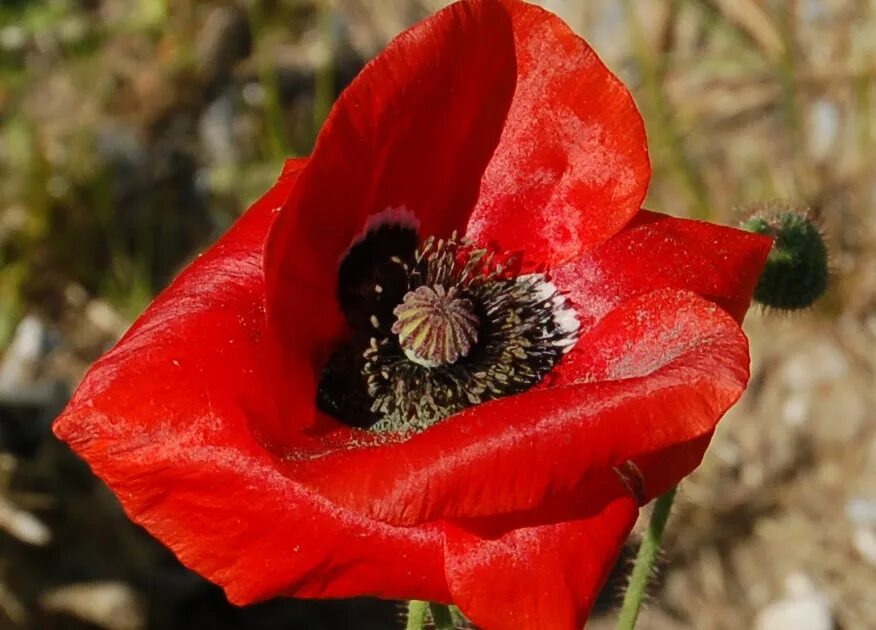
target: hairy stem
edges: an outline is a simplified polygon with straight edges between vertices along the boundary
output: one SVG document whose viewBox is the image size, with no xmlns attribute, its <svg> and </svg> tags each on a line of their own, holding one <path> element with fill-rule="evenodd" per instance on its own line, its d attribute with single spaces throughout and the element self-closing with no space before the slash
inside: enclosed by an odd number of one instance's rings
<svg viewBox="0 0 876 630">
<path fill-rule="evenodd" d="M 673 488 L 657 499 L 651 517 L 650 523 L 641 543 L 623 602 L 616 630 L 633 630 L 635 626 L 646 593 L 646 589 L 651 573 L 654 561 L 659 550 L 663 534 L 676 493 L 676 488 Z"/>
<path fill-rule="evenodd" d="M 422 630 L 424 623 L 428 606 L 427 602 L 419 600 L 411 600 L 408 605 L 408 613 L 407 617 L 406 630 Z"/>
</svg>

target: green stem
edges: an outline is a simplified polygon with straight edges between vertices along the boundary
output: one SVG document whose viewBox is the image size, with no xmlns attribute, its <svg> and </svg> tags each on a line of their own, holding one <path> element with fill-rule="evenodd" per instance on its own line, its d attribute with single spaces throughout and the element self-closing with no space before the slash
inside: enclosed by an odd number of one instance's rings
<svg viewBox="0 0 876 630">
<path fill-rule="evenodd" d="M 313 126 L 312 135 L 315 140 L 330 110 L 335 97 L 334 91 L 335 73 L 335 52 L 336 44 L 335 39 L 334 16 L 332 6 L 328 1 L 320 3 L 320 28 L 328 49 L 325 60 L 315 71 L 315 78 L 313 100 Z"/>
<path fill-rule="evenodd" d="M 454 630 L 455 626 L 448 606 L 443 604 L 429 603 L 429 608 L 436 630 Z"/>
<path fill-rule="evenodd" d="M 436 630 L 454 630 L 455 626 L 450 609 L 447 605 L 434 603 L 418 600 L 411 600 L 408 605 L 408 613 L 406 626 L 406 630 L 422 630 L 426 621 L 426 613 L 428 609 Z"/>
<path fill-rule="evenodd" d="M 654 561 L 659 550 L 662 537 L 676 493 L 676 488 L 673 488 L 657 499 L 654 506 L 649 526 L 641 543 L 623 602 L 616 630 L 633 630 L 645 597 L 646 589 L 651 573 Z"/>
<path fill-rule="evenodd" d="M 708 191 L 702 174 L 688 152 L 671 103 L 664 89 L 667 55 L 657 55 L 651 48 L 637 16 L 633 0 L 623 0 L 621 4 L 632 44 L 632 54 L 642 74 L 642 88 L 653 112 L 651 132 L 656 141 L 655 145 L 664 151 L 673 173 L 690 199 L 691 211 L 694 218 L 707 219 L 710 214 L 710 201 Z M 674 15 L 679 5 L 678 0 L 673 0 L 670 7 Z"/>
<path fill-rule="evenodd" d="M 408 605 L 408 613 L 406 627 L 405 625 L 406 630 L 422 630 L 425 621 L 426 611 L 428 606 L 427 602 L 420 600 L 411 600 Z"/>
<path fill-rule="evenodd" d="M 294 153 L 287 145 L 288 136 L 283 103 L 280 91 L 279 76 L 276 68 L 273 64 L 272 60 L 256 55 L 257 69 L 261 83 L 265 91 L 265 115 L 268 146 L 271 156 L 280 162 Z M 253 2 L 249 11 L 250 28 L 253 34 L 253 41 L 261 39 L 266 29 L 267 19 L 262 10 L 261 3 Z"/>
</svg>

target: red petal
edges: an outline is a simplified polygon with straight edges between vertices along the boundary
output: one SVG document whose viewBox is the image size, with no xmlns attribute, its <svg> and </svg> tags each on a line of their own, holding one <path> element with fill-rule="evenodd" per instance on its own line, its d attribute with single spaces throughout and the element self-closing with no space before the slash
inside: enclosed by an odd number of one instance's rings
<svg viewBox="0 0 876 630">
<path fill-rule="evenodd" d="M 741 322 L 750 304 L 751 297 L 773 242 L 767 237 L 705 222 L 676 218 L 643 210 L 625 229 L 591 253 L 553 270 L 551 274 L 554 281 L 575 305 L 582 328 L 587 329 L 618 305 L 632 297 L 666 287 L 693 291 L 715 302 Z"/>
<path fill-rule="evenodd" d="M 643 484 L 643 501 L 646 502 L 664 493 L 677 484 L 681 479 L 699 466 L 712 438 L 713 432 L 709 432 L 692 440 L 675 445 L 659 452 L 648 454 L 632 459 L 640 472 Z"/>
<path fill-rule="evenodd" d="M 620 303 L 667 285 L 696 292 L 719 305 L 741 322 L 750 305 L 751 296 L 772 245 L 771 239 L 739 230 L 704 222 L 676 218 L 643 210 L 625 229 L 592 253 L 552 271 L 553 280 L 573 300 L 583 330 L 591 328 Z M 700 463 L 711 438 L 710 432 L 698 438 L 646 456 L 633 458 L 643 477 L 645 498 L 650 499 L 664 492 Z M 606 357 L 593 352 L 583 340 L 552 373 L 553 384 L 565 384 L 592 378 L 591 372 L 604 370 Z"/>
<path fill-rule="evenodd" d="M 504 518 L 505 531 L 496 532 L 496 520 L 480 525 L 446 528 L 446 569 L 448 582 L 454 601 L 473 623 L 486 630 L 512 628 L 523 630 L 569 630 L 581 628 L 637 517 L 637 504 L 626 494 L 616 476 L 590 486 L 585 500 L 576 507 L 578 514 L 564 520 L 529 523 L 515 523 L 515 518 Z"/>
<path fill-rule="evenodd" d="M 468 236 L 482 243 L 495 243 L 507 250 L 525 250 L 528 259 L 552 266 L 571 259 L 611 237 L 634 216 L 646 194 L 651 174 L 643 122 L 627 89 L 603 64 L 591 48 L 557 17 L 536 6 L 513 0 L 506 2 L 512 16 L 517 57 L 518 83 L 499 146 L 484 175 L 478 204 L 469 222 Z"/>
<path fill-rule="evenodd" d="M 707 434 L 743 391 L 748 378 L 747 340 L 736 322 L 720 308 L 690 293 L 664 290 L 625 301 L 582 337 L 578 344 L 593 357 L 574 385 L 536 390 L 469 409 L 404 442 L 379 448 L 358 447 L 353 443 L 343 452 L 291 465 L 296 476 L 341 505 L 395 524 L 409 524 L 444 518 L 484 516 L 537 508 L 554 493 L 575 488 L 588 473 L 620 464 L 628 459 L 662 450 Z"/>
<path fill-rule="evenodd" d="M 398 37 L 360 73 L 334 106 L 296 190 L 271 232 L 266 259 L 269 315 L 286 355 L 312 366 L 319 366 L 346 327 L 335 300 L 338 263 L 344 251 L 363 229 L 369 216 L 401 206 L 413 212 L 421 222 L 421 235 L 445 235 L 463 228 L 475 201 L 482 173 L 496 146 L 515 85 L 513 40 L 508 13 L 498 2 L 461 2 L 435 14 Z M 290 394 L 302 402 L 315 400 L 315 375 L 299 378 Z M 307 370 L 291 366 L 292 371 L 300 376 Z"/>
<path fill-rule="evenodd" d="M 230 600 L 241 604 L 283 593 L 304 596 L 340 597 L 370 593 L 386 597 L 447 598 L 441 533 L 435 528 L 393 528 L 338 508 L 282 474 L 274 460 L 250 429 L 279 423 L 274 391 L 279 387 L 260 347 L 264 330 L 264 287 L 262 257 L 265 239 L 276 208 L 288 195 L 295 179 L 294 164 L 273 189 L 249 210 L 212 249 L 197 260 L 159 297 L 116 347 L 93 366 L 54 428 L 117 494 L 129 516 L 169 546 L 186 565 L 225 588 Z"/>
</svg>

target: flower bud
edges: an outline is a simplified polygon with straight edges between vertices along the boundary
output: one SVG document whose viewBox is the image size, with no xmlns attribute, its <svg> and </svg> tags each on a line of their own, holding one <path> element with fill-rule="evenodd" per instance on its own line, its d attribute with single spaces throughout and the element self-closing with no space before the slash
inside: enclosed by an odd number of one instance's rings
<svg viewBox="0 0 876 630">
<path fill-rule="evenodd" d="M 827 251 L 822 233 L 808 213 L 781 206 L 765 206 L 756 210 L 741 224 L 741 228 L 748 231 L 769 236 L 775 240 L 753 296 L 755 301 L 766 306 L 784 310 L 796 310 L 810 306 L 823 295 L 827 287 L 829 272 Z"/>
</svg>

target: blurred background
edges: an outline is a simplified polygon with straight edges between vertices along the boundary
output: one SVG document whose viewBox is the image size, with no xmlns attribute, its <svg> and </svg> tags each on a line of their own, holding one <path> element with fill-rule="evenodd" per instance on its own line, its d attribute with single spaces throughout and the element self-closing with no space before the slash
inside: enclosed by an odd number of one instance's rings
<svg viewBox="0 0 876 630">
<path fill-rule="evenodd" d="M 337 92 L 393 35 L 446 2 L 427 0 L 0 0 L 0 628 L 389 628 L 399 625 L 396 606 L 373 601 L 323 602 L 278 601 L 241 610 L 227 605 L 220 591 L 180 567 L 170 554 L 126 519 L 112 495 L 50 434 L 50 423 L 83 373 L 185 263 L 217 237 L 275 178 L 285 157 L 306 155 Z M 663 563 L 640 627 L 646 630 L 719 629 L 812 630 L 876 628 L 876 123 L 876 2 L 869 0 L 545 0 L 542 4 L 564 17 L 629 85 L 646 120 L 654 168 L 649 208 L 731 224 L 750 205 L 778 200 L 810 209 L 828 232 L 834 278 L 830 293 L 814 310 L 791 316 L 753 310 L 745 324 L 753 343 L 753 386 L 722 425 L 702 468 L 683 484 L 670 527 Z M 591 624 L 598 629 L 613 627 L 610 609 Z M 620 580 L 607 586 L 606 607 L 624 586 Z"/>
</svg>

